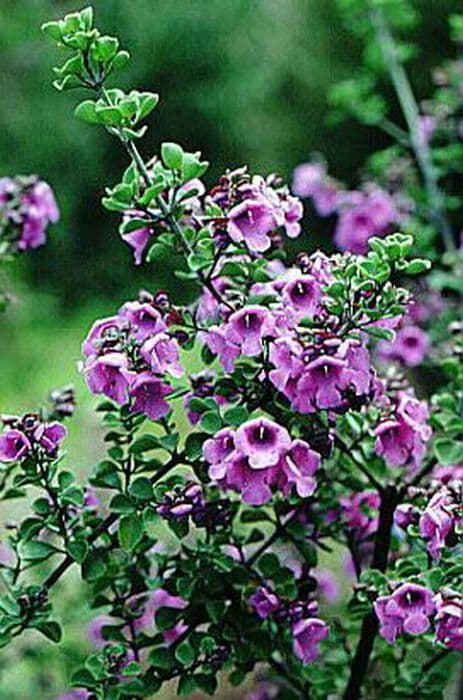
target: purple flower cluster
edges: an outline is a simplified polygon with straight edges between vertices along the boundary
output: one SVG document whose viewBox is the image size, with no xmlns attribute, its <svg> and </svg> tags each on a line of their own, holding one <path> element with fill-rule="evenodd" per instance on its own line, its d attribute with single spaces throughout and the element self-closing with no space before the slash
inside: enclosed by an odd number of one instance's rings
<svg viewBox="0 0 463 700">
<path fill-rule="evenodd" d="M 368 240 L 374 236 L 383 236 L 391 232 L 396 224 L 401 221 L 402 216 L 398 209 L 393 197 L 386 191 L 381 189 L 375 185 L 370 185 L 361 190 L 343 191 L 340 185 L 327 175 L 326 168 L 321 163 L 306 163 L 298 166 L 294 172 L 292 189 L 294 193 L 302 197 L 311 198 L 318 214 L 323 217 L 329 216 L 336 213 L 338 218 L 334 236 L 335 242 L 340 249 L 361 254 L 368 250 Z"/>
<path fill-rule="evenodd" d="M 245 502 L 254 505 L 262 505 L 270 500 L 274 491 L 279 491 L 288 496 L 294 486 L 299 496 L 307 497 L 313 494 L 316 488 L 316 482 L 314 475 L 320 464 L 320 456 L 305 442 L 298 439 L 292 440 L 286 429 L 265 418 L 257 418 L 246 422 L 236 430 L 226 428 L 219 431 L 215 437 L 206 441 L 203 447 L 204 458 L 210 464 L 209 475 L 222 488 L 238 491 Z"/>
<path fill-rule="evenodd" d="M 244 243 L 251 253 L 262 253 L 270 248 L 276 231 L 283 228 L 287 236 L 293 238 L 298 236 L 301 230 L 300 221 L 303 215 L 303 208 L 301 202 L 289 193 L 288 189 L 281 186 L 276 177 L 272 175 L 265 179 L 260 176 L 250 177 L 245 167 L 228 173 L 222 177 L 219 183 L 210 193 L 212 201 L 221 208 L 224 213 L 223 222 L 219 221 L 215 231 L 220 237 L 224 235 L 234 243 Z"/>
<path fill-rule="evenodd" d="M 46 240 L 46 231 L 49 223 L 56 223 L 59 219 L 59 212 L 52 189 L 47 183 L 39 180 L 35 177 L 0 178 L 0 243 L 6 243 L 8 252 L 23 251 L 36 248 L 44 244 Z"/>
<path fill-rule="evenodd" d="M 375 447 L 376 453 L 384 459 L 388 465 L 393 467 L 406 466 L 412 471 L 416 470 L 420 465 L 426 452 L 426 445 L 432 434 L 431 428 L 428 424 L 429 410 L 425 401 L 420 401 L 410 393 L 399 392 L 396 401 L 391 407 L 391 412 L 378 425 L 375 430 L 376 440 Z"/>
<path fill-rule="evenodd" d="M 436 594 L 424 586 L 412 583 L 404 583 L 390 595 L 378 598 L 374 605 L 380 624 L 380 635 L 391 644 L 395 642 L 398 636 L 406 633 L 416 635 L 426 633 L 433 627 L 435 634 L 435 641 L 440 643 L 450 650 L 458 650 L 463 651 L 463 599 L 460 593 L 447 589 L 441 591 Z"/>
<path fill-rule="evenodd" d="M 319 644 L 329 635 L 329 629 L 326 623 L 316 616 L 318 612 L 318 604 L 314 600 L 304 601 L 295 601 L 287 603 L 267 587 L 262 586 L 251 595 L 249 602 L 261 619 L 273 616 L 277 621 L 290 621 L 293 641 L 293 653 L 305 664 L 313 662 L 320 654 Z"/>
<path fill-rule="evenodd" d="M 84 362 L 83 371 L 88 386 L 94 394 L 103 394 L 120 405 L 129 404 L 132 412 L 146 414 L 151 420 L 157 420 L 167 414 L 170 408 L 166 398 L 171 392 L 171 387 L 165 380 L 169 377 L 180 377 L 184 371 L 179 362 L 179 346 L 177 340 L 169 334 L 166 321 L 154 300 L 128 302 L 123 305 L 117 315 L 97 321 L 91 328 L 83 345 Z"/>
<path fill-rule="evenodd" d="M 354 405 L 358 408 L 375 397 L 383 389 L 370 362 L 370 355 L 364 340 L 340 339 L 329 313 L 324 306 L 324 287 L 332 282 L 331 261 L 318 252 L 303 261 L 301 270 L 292 270 L 265 285 L 258 285 L 251 292 L 268 294 L 274 297 L 274 303 L 268 307 L 257 305 L 246 306 L 226 316 L 221 324 L 212 326 L 202 334 L 202 338 L 212 352 L 218 355 L 225 371 L 232 371 L 239 356 L 257 357 L 266 352 L 270 366 L 268 377 L 275 387 L 288 398 L 295 410 L 304 413 L 310 413 L 325 409 L 343 412 Z M 317 319 L 317 330 L 310 334 L 302 334 L 300 326 L 301 319 L 312 318 Z"/>
<path fill-rule="evenodd" d="M 461 496 L 457 498 L 454 491 L 444 487 L 436 493 L 434 495 L 426 506 L 419 520 L 419 528 L 421 536 L 427 541 L 427 549 L 432 558 L 436 560 L 440 560 L 442 549 L 453 541 L 454 545 L 458 541 L 456 537 L 456 528 L 463 523 L 463 505 L 461 501 Z"/>
<path fill-rule="evenodd" d="M 398 587 L 391 595 L 379 597 L 374 604 L 375 611 L 380 623 L 380 635 L 391 644 L 395 642 L 398 636 L 405 633 L 412 634 L 421 634 L 429 630 L 431 626 L 431 619 L 436 609 L 433 592 L 422 585 L 411 583 L 405 583 Z"/>
<path fill-rule="evenodd" d="M 0 462 L 18 462 L 33 454 L 39 454 L 46 458 L 52 458 L 56 456 L 59 446 L 68 433 L 64 425 L 56 421 L 48 423 L 41 420 L 37 414 L 26 414 L 22 417 L 10 416 L 5 416 L 1 419 L 5 427 L 3 432 L 0 436 Z"/>
</svg>

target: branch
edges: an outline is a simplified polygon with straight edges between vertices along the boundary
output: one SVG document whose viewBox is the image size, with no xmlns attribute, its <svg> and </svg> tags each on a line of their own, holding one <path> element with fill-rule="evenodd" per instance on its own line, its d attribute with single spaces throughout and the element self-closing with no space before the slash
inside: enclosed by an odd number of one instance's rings
<svg viewBox="0 0 463 700">
<path fill-rule="evenodd" d="M 445 214 L 443 194 L 438 185 L 438 180 L 429 147 L 419 132 L 419 111 L 408 77 L 398 56 L 397 49 L 389 27 L 383 14 L 378 8 L 370 12 L 372 23 L 393 85 L 409 131 L 411 145 L 425 185 L 431 205 L 435 225 L 440 230 L 445 247 L 447 251 L 455 251 L 455 244 L 451 228 Z"/>
</svg>

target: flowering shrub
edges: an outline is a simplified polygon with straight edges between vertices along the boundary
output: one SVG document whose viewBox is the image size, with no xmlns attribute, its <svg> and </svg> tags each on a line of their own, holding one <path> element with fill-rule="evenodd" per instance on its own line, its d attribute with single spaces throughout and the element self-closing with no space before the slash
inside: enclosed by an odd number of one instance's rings
<svg viewBox="0 0 463 700">
<path fill-rule="evenodd" d="M 246 168 L 227 171 L 212 188 L 202 181 L 208 163 L 174 143 L 163 143 L 160 156 L 145 161 L 136 144 L 147 131 L 141 122 L 157 107 L 157 94 L 109 87 L 106 81 L 130 59 L 116 38 L 99 33 L 90 7 L 42 27 L 68 56 L 57 72 L 57 89 L 88 88 L 92 95 L 77 106 L 77 116 L 118 138 L 130 161 L 120 182 L 105 190 L 104 207 L 121 215 L 120 236 L 133 250 L 136 265 L 175 255 L 179 260 L 177 278 L 197 283 L 197 302 L 176 306 L 164 292 L 143 292 L 110 317 L 95 321 L 83 342 L 81 369 L 90 392 L 103 398 L 98 407 L 106 431 L 107 455 L 82 487 L 62 462 L 66 429 L 62 422 L 74 412 L 72 392 L 55 392 L 51 407 L 38 414 L 4 418 L 0 446 L 2 498 L 20 497 L 37 490 L 31 513 L 11 531 L 1 561 L 5 591 L 0 600 L 0 642 L 3 646 L 31 628 L 59 643 L 62 629 L 53 613 L 53 589 L 71 566 L 79 565 L 95 615 L 87 634 L 95 650 L 74 673 L 68 698 L 109 699 L 150 697 L 175 678 L 179 697 L 200 690 L 214 695 L 219 672 L 237 686 L 258 668 L 267 675 L 253 697 L 283 698 L 442 697 L 449 670 L 463 646 L 463 572 L 459 558 L 463 513 L 461 485 L 462 462 L 463 341 L 460 323 L 433 329 L 441 343 L 436 350 L 419 324 L 432 322 L 412 293 L 421 287 L 428 300 L 438 296 L 445 322 L 456 316 L 462 263 L 428 146 L 429 132 L 403 105 L 424 187 L 419 189 L 416 171 L 394 193 L 373 180 L 356 192 L 346 192 L 315 162 L 296 168 L 293 192 L 313 199 L 320 215 L 338 214 L 335 240 L 343 253 L 301 252 L 291 261 L 283 249 L 285 238 L 301 235 L 302 203 L 275 177 L 251 176 Z M 406 78 L 389 28 L 406 28 L 411 17 L 400 3 L 382 3 L 358 24 L 368 43 L 373 27 L 401 99 Z M 344 608 L 333 574 L 318 566 L 319 553 L 328 554 L 346 552 L 344 580 L 351 581 L 350 601 Z M 434 390 L 420 378 L 398 372 L 393 362 L 418 369 L 424 359 L 440 363 Z M 383 124 L 381 101 L 363 99 L 369 122 Z M 422 257 L 421 227 L 429 230 L 435 269 Z M 399 154 L 383 159 L 382 166 L 400 162 Z M 439 297 L 455 281 L 451 300 Z M 441 264 L 439 231 L 447 251 Z M 343 0 L 350 10 L 362 4 Z M 366 90 L 364 81 L 348 90 Z"/>
<path fill-rule="evenodd" d="M 46 241 L 46 231 L 49 223 L 56 223 L 59 219 L 59 212 L 53 192 L 48 184 L 34 176 L 19 176 L 15 178 L 4 177 L 0 178 L 0 265 L 10 261 L 14 255 L 43 245 Z M 8 294 L 0 289 L 0 310 L 4 310 L 8 300 Z"/>
</svg>

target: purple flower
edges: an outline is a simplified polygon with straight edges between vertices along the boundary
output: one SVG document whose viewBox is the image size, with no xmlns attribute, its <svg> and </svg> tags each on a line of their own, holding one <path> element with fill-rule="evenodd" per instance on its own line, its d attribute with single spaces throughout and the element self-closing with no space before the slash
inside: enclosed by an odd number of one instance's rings
<svg viewBox="0 0 463 700">
<path fill-rule="evenodd" d="M 287 431 L 265 417 L 246 422 L 238 430 L 222 429 L 215 437 L 206 441 L 203 447 L 204 458 L 210 465 L 209 476 L 225 489 L 233 489 L 240 492 L 244 501 L 253 505 L 262 505 L 271 499 L 272 491 L 280 490 L 283 494 L 288 495 L 294 485 L 300 497 L 306 497 L 312 494 L 317 486 L 313 475 L 319 466 L 320 458 L 304 441 L 298 440 L 292 441 Z"/>
<path fill-rule="evenodd" d="M 317 594 L 321 596 L 326 602 L 331 604 L 339 602 L 341 598 L 341 590 L 339 582 L 335 574 L 330 569 L 316 569 L 313 573 L 317 581 Z"/>
<path fill-rule="evenodd" d="M 201 337 L 211 352 L 219 356 L 221 364 L 227 372 L 233 371 L 235 361 L 240 354 L 240 347 L 228 341 L 225 336 L 225 330 L 222 328 L 217 326 L 213 326 L 206 332 L 201 333 Z"/>
<path fill-rule="evenodd" d="M 390 643 L 394 643 L 397 637 L 404 633 L 415 634 L 424 634 L 430 627 L 430 617 L 435 613 L 435 607 L 432 591 L 421 585 L 410 583 L 405 583 L 395 590 L 391 595 L 380 597 L 374 602 L 374 608 L 380 624 L 380 635 Z"/>
<path fill-rule="evenodd" d="M 356 540 L 364 539 L 376 531 L 378 522 L 378 513 L 380 502 L 379 494 L 375 491 L 370 490 L 366 490 L 359 493 L 354 493 L 349 496 L 341 497 L 340 501 L 344 522 Z"/>
<path fill-rule="evenodd" d="M 278 596 L 268 589 L 262 586 L 255 591 L 249 598 L 249 602 L 261 619 L 265 619 L 271 615 L 279 609 L 281 605 L 281 602 Z"/>
<path fill-rule="evenodd" d="M 344 202 L 340 202 L 340 213 L 334 236 L 335 243 L 342 250 L 347 250 L 354 253 L 361 254 L 367 252 L 369 238 L 386 234 L 394 223 L 398 221 L 400 217 L 391 195 L 381 189 L 374 189 L 368 192 L 352 192 L 345 196 Z"/>
<path fill-rule="evenodd" d="M 130 384 L 134 381 L 135 374 L 128 371 L 128 365 L 127 358 L 122 353 L 112 352 L 96 359 L 89 365 L 85 368 L 84 373 L 87 384 L 91 392 L 95 394 L 103 394 L 120 405 L 127 403 L 128 399 L 128 391 Z"/>
<path fill-rule="evenodd" d="M 162 332 L 146 340 L 142 346 L 140 351 L 143 358 L 150 366 L 152 371 L 161 374 L 167 373 L 175 377 L 180 377 L 183 373 L 183 369 L 179 361 L 179 347 L 177 341 L 167 334 Z"/>
<path fill-rule="evenodd" d="M 449 484 L 453 482 L 463 482 L 463 465 L 437 465 L 432 472 L 432 476 L 433 480 L 439 481 L 445 485 Z"/>
<path fill-rule="evenodd" d="M 120 331 L 124 324 L 118 316 L 114 316 L 96 321 L 92 326 L 82 346 L 82 351 L 85 356 L 89 357 L 100 353 L 105 343 L 113 344 L 117 340 Z"/>
<path fill-rule="evenodd" d="M 44 244 L 46 240 L 46 229 L 49 223 L 56 223 L 59 219 L 59 211 L 54 196 L 53 192 L 48 184 L 42 181 L 38 181 L 21 195 L 20 199 L 23 211 L 22 216 L 23 227 L 20 238 L 17 244 L 19 250 L 34 249 Z"/>
<path fill-rule="evenodd" d="M 418 132 L 420 141 L 423 145 L 428 144 L 432 137 L 435 131 L 437 126 L 437 122 L 436 118 L 431 115 L 420 115 L 418 119 Z"/>
<path fill-rule="evenodd" d="M 225 335 L 225 340 L 233 344 L 239 348 L 244 355 L 252 356 L 261 354 L 263 348 L 262 343 L 263 338 L 273 335 L 275 332 L 274 322 L 271 313 L 267 308 L 259 306 L 247 306 L 233 313 L 229 318 L 226 326 Z"/>
<path fill-rule="evenodd" d="M 375 430 L 376 440 L 375 447 L 376 453 L 384 459 L 389 466 L 408 466 L 412 471 L 420 465 L 425 453 L 425 443 L 430 439 L 432 432 L 427 423 L 429 412 L 427 405 L 424 401 L 419 401 L 414 397 L 408 394 L 402 393 L 399 397 L 398 403 L 392 416 L 379 424 Z"/>
<path fill-rule="evenodd" d="M 306 618 L 298 621 L 292 626 L 293 646 L 293 653 L 305 664 L 312 663 L 320 654 L 319 644 L 329 635 L 329 629 L 325 622 L 318 618 Z"/>
<path fill-rule="evenodd" d="M 131 335 L 138 340 L 143 341 L 150 337 L 166 330 L 167 326 L 162 318 L 160 313 L 155 307 L 148 303 L 136 301 L 132 302 L 126 302 L 119 311 L 119 317 L 127 321 L 131 324 Z"/>
<path fill-rule="evenodd" d="M 289 238 L 294 238 L 300 235 L 301 229 L 300 221 L 303 216 L 303 207 L 301 202 L 295 197 L 288 195 L 286 198 L 282 199 L 281 206 L 284 217 L 284 226 L 286 234 Z"/>
<path fill-rule="evenodd" d="M 262 197 L 252 199 L 247 199 L 232 208 L 228 214 L 228 222 L 227 231 L 231 239 L 235 242 L 245 242 L 249 249 L 254 252 L 262 252 L 268 249 L 272 243 L 268 234 L 278 227 L 279 223 L 277 219 L 275 209 Z"/>
<path fill-rule="evenodd" d="M 450 592 L 445 595 L 441 594 L 437 595 L 435 600 L 437 609 L 436 620 L 436 639 L 443 644 L 449 649 L 463 651 L 463 600 L 460 594 Z"/>
<path fill-rule="evenodd" d="M 113 626 L 117 624 L 116 620 L 108 615 L 98 615 L 89 622 L 87 629 L 87 638 L 95 648 L 103 648 L 108 641 L 103 637 L 103 628 L 107 626 Z"/>
<path fill-rule="evenodd" d="M 65 426 L 57 422 L 46 424 L 40 424 L 38 428 L 34 432 L 34 439 L 46 452 L 53 453 L 57 450 L 59 445 L 67 436 L 67 430 Z"/>
<path fill-rule="evenodd" d="M 428 551 L 432 558 L 436 560 L 440 559 L 442 550 L 445 546 L 447 537 L 451 534 L 454 528 L 455 514 L 455 505 L 454 500 L 450 492 L 444 487 L 432 497 L 421 516 L 419 522 L 420 533 L 423 538 L 428 541 Z"/>
<path fill-rule="evenodd" d="M 420 365 L 426 356 L 430 345 L 428 335 L 421 329 L 417 326 L 407 325 L 397 331 L 395 338 L 392 342 L 383 340 L 378 343 L 378 354 L 381 359 L 388 361 L 397 361 L 409 367 L 414 367 Z"/>
<path fill-rule="evenodd" d="M 299 496 L 303 498 L 311 496 L 316 489 L 317 483 L 314 476 L 320 465 L 320 455 L 310 448 L 308 444 L 301 440 L 294 440 L 289 449 L 285 454 L 280 461 L 279 466 L 281 470 L 281 476 L 279 476 L 279 487 L 284 494 L 288 495 L 293 485 L 294 485 Z M 287 485 L 283 482 L 287 481 Z"/>
<path fill-rule="evenodd" d="M 319 190 L 326 176 L 326 169 L 321 163 L 313 162 L 309 162 L 298 165 L 294 170 L 293 175 L 292 190 L 298 197 L 313 197 L 315 193 Z"/>
<path fill-rule="evenodd" d="M 67 691 L 63 694 L 62 694 L 55 698 L 55 700 L 87 700 L 91 697 L 88 691 L 84 689 L 74 689 Z"/>
<path fill-rule="evenodd" d="M 16 429 L 9 429 L 0 436 L 0 462 L 15 462 L 25 458 L 32 448 L 31 443 L 24 433 Z"/>
<path fill-rule="evenodd" d="M 131 407 L 131 411 L 135 413 L 145 413 L 151 420 L 155 421 L 169 413 L 170 407 L 164 397 L 171 393 L 171 388 L 167 385 L 159 378 L 147 371 L 138 374 L 132 382 L 130 386 L 130 396 L 133 400 Z"/>
<path fill-rule="evenodd" d="M 244 457 L 248 458 L 249 466 L 254 469 L 264 469 L 275 466 L 279 462 L 281 458 L 288 450 L 291 444 L 291 439 L 286 429 L 271 421 L 265 418 L 260 418 L 249 421 L 244 424 L 237 430 L 234 438 L 236 447 Z"/>
<path fill-rule="evenodd" d="M 320 311 L 320 306 L 322 298 L 322 291 L 320 283 L 312 275 L 302 275 L 284 284 L 282 292 L 282 302 L 290 308 L 294 313 L 297 320 L 307 317 L 311 317 Z"/>
<path fill-rule="evenodd" d="M 335 408 L 341 405 L 343 401 L 341 390 L 345 384 L 344 373 L 347 366 L 345 360 L 338 357 L 326 355 L 321 355 L 307 364 L 303 373 L 297 384 L 294 406 L 300 411 L 306 413 L 314 412 L 322 409 Z"/>
<path fill-rule="evenodd" d="M 142 262 L 144 252 L 153 233 L 152 229 L 148 226 L 145 226 L 125 234 L 122 237 L 125 242 L 133 249 L 135 264 L 139 266 Z M 143 218 L 144 214 L 143 212 L 135 211 L 130 211 L 125 214 L 123 219 L 124 223 L 128 222 L 135 218 L 136 219 Z"/>
</svg>

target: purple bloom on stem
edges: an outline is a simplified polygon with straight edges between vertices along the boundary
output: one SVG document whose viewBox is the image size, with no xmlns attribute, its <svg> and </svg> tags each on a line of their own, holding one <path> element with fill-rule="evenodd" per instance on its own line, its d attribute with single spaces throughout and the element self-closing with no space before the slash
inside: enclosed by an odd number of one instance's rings
<svg viewBox="0 0 463 700">
<path fill-rule="evenodd" d="M 88 625 L 87 630 L 87 638 L 95 648 L 103 648 L 108 641 L 103 637 L 103 628 L 106 626 L 112 626 L 118 623 L 116 620 L 108 615 L 99 615 L 92 619 Z"/>
<path fill-rule="evenodd" d="M 47 452 L 52 453 L 56 451 L 59 445 L 67 436 L 67 429 L 63 424 L 56 422 L 48 424 L 42 424 L 34 431 L 34 439 Z"/>
<path fill-rule="evenodd" d="M 204 459 L 212 465 L 210 472 L 211 478 L 222 478 L 224 475 L 224 469 L 223 464 L 235 450 L 234 433 L 230 428 L 224 428 L 217 433 L 214 438 L 207 439 L 203 446 L 203 453 Z"/>
<path fill-rule="evenodd" d="M 286 305 L 294 312 L 297 319 L 306 317 L 310 317 L 320 311 L 320 304 L 323 296 L 321 286 L 317 280 L 312 275 L 303 275 L 286 283 L 282 291 L 282 302 Z"/>
<path fill-rule="evenodd" d="M 59 219 L 59 212 L 53 192 L 47 183 L 39 181 L 21 195 L 21 202 L 24 209 L 23 220 L 23 226 L 20 238 L 17 245 L 20 250 L 34 249 L 44 244 L 46 240 L 46 229 L 49 223 L 56 223 Z"/>
<path fill-rule="evenodd" d="M 421 516 L 419 522 L 420 533 L 423 538 L 428 541 L 428 552 L 434 560 L 439 560 L 441 556 L 441 552 L 446 543 L 446 539 L 454 529 L 454 524 L 455 516 L 453 512 L 454 508 L 454 500 L 450 492 L 445 487 L 432 497 Z"/>
<path fill-rule="evenodd" d="M 397 331 L 395 338 L 392 342 L 383 340 L 378 343 L 378 354 L 381 359 L 386 360 L 398 361 L 409 367 L 414 367 L 420 365 L 423 361 L 429 349 L 430 344 L 428 335 L 418 326 L 405 326 Z"/>
<path fill-rule="evenodd" d="M 342 404 L 341 388 L 345 385 L 343 374 L 347 366 L 345 360 L 337 357 L 326 355 L 321 355 L 306 365 L 304 372 L 298 382 L 294 404 L 295 408 L 300 411 L 310 413 L 321 409 L 334 408 Z"/>
<path fill-rule="evenodd" d="M 134 380 L 135 374 L 128 371 L 127 366 L 127 359 L 124 354 L 113 352 L 98 358 L 85 368 L 84 372 L 86 381 L 90 391 L 95 394 L 103 394 L 120 405 L 125 404 L 128 400 L 128 390 L 129 386 Z"/>
<path fill-rule="evenodd" d="M 311 162 L 306 163 L 302 163 L 295 168 L 293 174 L 292 190 L 298 197 L 311 197 L 317 192 L 326 176 L 326 169 L 321 163 Z"/>
<path fill-rule="evenodd" d="M 0 462 L 14 462 L 23 459 L 31 451 L 31 443 L 24 433 L 16 429 L 9 429 L 0 436 Z"/>
<path fill-rule="evenodd" d="M 254 469 L 264 469 L 275 466 L 283 455 L 287 452 L 291 444 L 291 439 L 286 429 L 271 421 L 265 418 L 259 418 L 247 422 L 236 431 L 235 438 L 235 444 L 237 449 L 248 459 L 250 467 Z"/>
<path fill-rule="evenodd" d="M 274 321 L 270 312 L 267 308 L 259 306 L 247 306 L 233 313 L 228 320 L 225 333 L 225 340 L 234 344 L 240 348 L 242 353 L 250 356 L 259 355 L 263 350 L 262 339 L 275 333 Z"/>
<path fill-rule="evenodd" d="M 271 242 L 268 234 L 278 227 L 279 223 L 275 214 L 275 210 L 268 201 L 260 197 L 255 199 L 247 199 L 232 208 L 228 214 L 228 222 L 227 231 L 231 239 L 235 242 L 245 242 L 249 249 L 254 252 L 262 252 L 270 248 Z"/>
<path fill-rule="evenodd" d="M 438 594 L 435 599 L 437 609 L 436 620 L 436 637 L 438 641 L 442 643 L 449 649 L 463 651 L 463 600 L 460 594 L 450 592 L 446 595 Z"/>
<path fill-rule="evenodd" d="M 346 526 L 352 533 L 356 539 L 363 539 L 376 532 L 378 521 L 378 512 L 380 504 L 380 496 L 376 491 L 366 490 L 365 491 L 341 498 L 340 500 L 343 516 Z"/>
<path fill-rule="evenodd" d="M 261 619 L 266 619 L 280 608 L 281 602 L 278 596 L 268 589 L 264 587 L 260 587 L 249 597 L 249 602 Z"/>
<path fill-rule="evenodd" d="M 289 195 L 283 199 L 281 205 L 284 217 L 284 226 L 286 234 L 289 238 L 294 238 L 300 235 L 301 229 L 300 221 L 303 216 L 303 204 L 295 197 Z"/>
<path fill-rule="evenodd" d="M 292 626 L 293 646 L 293 653 L 305 664 L 312 663 L 320 654 L 319 644 L 329 635 L 329 629 L 325 622 L 318 618 L 306 618 L 298 621 Z"/>
<path fill-rule="evenodd" d="M 110 341 L 116 339 L 123 324 L 118 316 L 113 316 L 96 321 L 92 326 L 82 346 L 82 351 L 85 356 L 89 357 L 93 355 L 98 354 L 105 341 Z"/>
<path fill-rule="evenodd" d="M 91 697 L 88 691 L 84 689 L 72 689 L 58 696 L 55 700 L 87 700 Z"/>
<path fill-rule="evenodd" d="M 143 358 L 150 366 L 153 371 L 162 374 L 167 373 L 175 377 L 180 377 L 184 371 L 179 361 L 179 349 L 177 341 L 165 333 L 157 333 L 156 335 L 146 340 L 142 346 L 140 351 Z"/>
<path fill-rule="evenodd" d="M 131 411 L 135 413 L 145 413 L 151 420 L 155 421 L 164 416 L 169 412 L 170 408 L 169 403 L 163 398 L 171 393 L 171 388 L 160 379 L 149 372 L 145 371 L 138 374 L 132 382 L 130 386 L 130 395 L 133 400 Z"/>
<path fill-rule="evenodd" d="M 413 396 L 403 393 L 400 397 L 395 412 L 392 417 L 380 423 L 375 430 L 376 440 L 375 447 L 376 453 L 384 459 L 389 466 L 400 466 L 407 465 L 413 470 L 419 466 L 425 454 L 425 444 L 430 438 L 432 433 L 431 428 L 426 424 L 430 414 L 425 401 L 419 401 Z"/>
<path fill-rule="evenodd" d="M 119 311 L 119 316 L 123 319 L 127 320 L 132 326 L 131 333 L 134 338 L 143 341 L 152 336 L 167 329 L 167 327 L 158 310 L 148 303 L 135 301 L 133 302 L 126 302 Z"/>
<path fill-rule="evenodd" d="M 290 488 L 294 485 L 299 496 L 303 498 L 311 496 L 315 491 L 317 484 L 314 475 L 320 465 L 320 456 L 317 452 L 313 451 L 307 443 L 301 440 L 295 440 L 280 462 L 279 466 Z M 285 493 L 290 490 L 281 485 L 280 488 Z"/>
<path fill-rule="evenodd" d="M 151 229 L 147 226 L 146 226 L 122 235 L 123 240 L 133 249 L 135 264 L 139 266 L 142 262 L 144 252 L 153 233 Z M 136 218 L 143 218 L 143 212 L 134 211 L 132 212 L 128 212 L 124 217 L 124 223 Z"/>
<path fill-rule="evenodd" d="M 368 241 L 371 237 L 385 235 L 393 224 L 397 222 L 400 217 L 394 202 L 390 194 L 378 188 L 368 192 L 352 192 L 347 195 L 343 206 L 341 201 L 339 218 L 336 228 L 334 238 L 336 244 L 340 249 L 359 254 L 367 253 L 368 247 Z"/>
<path fill-rule="evenodd" d="M 424 634 L 430 627 L 430 617 L 435 613 L 435 607 L 432 591 L 421 585 L 410 583 L 404 583 L 389 596 L 379 597 L 374 604 L 375 611 L 380 623 L 380 635 L 390 643 L 394 643 L 397 637 L 402 633 L 417 634 Z"/>
</svg>

